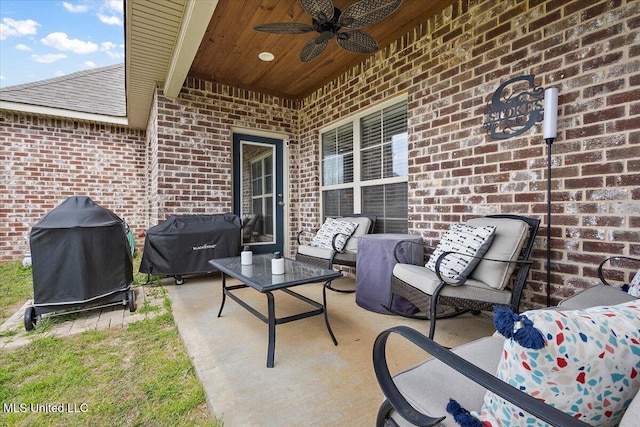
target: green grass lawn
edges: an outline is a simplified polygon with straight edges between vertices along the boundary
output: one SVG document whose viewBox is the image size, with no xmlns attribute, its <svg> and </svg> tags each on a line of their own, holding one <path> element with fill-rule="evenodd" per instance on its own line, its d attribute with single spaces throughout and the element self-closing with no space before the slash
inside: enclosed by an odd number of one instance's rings
<svg viewBox="0 0 640 427">
<path fill-rule="evenodd" d="M 24 268 L 19 261 L 11 263 L 0 263 L 0 324 L 13 314 L 19 308 L 24 304 L 26 300 L 33 297 L 33 289 L 31 272 L 31 268 Z"/>
<path fill-rule="evenodd" d="M 222 422 L 209 414 L 203 388 L 196 378 L 194 369 L 180 341 L 171 311 L 151 307 L 139 307 L 139 309 L 158 310 L 159 314 L 131 324 L 123 329 L 85 332 L 67 337 L 55 337 L 47 334 L 46 321 L 29 334 L 30 344 L 0 352 L 0 426 L 223 426 Z M 18 262 L 0 265 L 0 323 L 20 308 L 33 293 L 30 268 L 24 268 Z M 134 285 L 144 283 L 147 276 L 136 274 Z M 136 256 L 134 271 L 141 260 Z M 164 297 L 165 308 L 170 306 L 168 299 Z M 55 322 L 64 321 L 63 315 Z"/>
</svg>

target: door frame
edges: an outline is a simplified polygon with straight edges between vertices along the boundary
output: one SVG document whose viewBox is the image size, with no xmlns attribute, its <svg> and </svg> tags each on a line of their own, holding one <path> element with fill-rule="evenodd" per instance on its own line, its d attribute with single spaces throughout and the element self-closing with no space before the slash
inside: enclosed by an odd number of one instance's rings
<svg viewBox="0 0 640 427">
<path fill-rule="evenodd" d="M 282 213 L 282 241 L 277 243 L 280 247 L 282 253 L 286 256 L 290 249 L 289 227 L 290 221 L 290 213 L 289 204 L 290 200 L 289 189 L 289 170 L 290 166 L 289 157 L 289 138 L 285 134 L 238 127 L 232 127 L 232 175 L 233 199 L 232 203 L 234 211 L 237 215 L 241 216 L 240 199 L 237 194 L 238 190 L 239 174 L 236 155 L 237 156 L 241 138 L 253 142 L 271 144 L 276 145 L 276 157 L 279 151 L 282 157 L 281 162 L 281 174 L 280 178 L 282 185 L 283 202 Z M 274 197 L 278 191 L 274 188 Z"/>
</svg>

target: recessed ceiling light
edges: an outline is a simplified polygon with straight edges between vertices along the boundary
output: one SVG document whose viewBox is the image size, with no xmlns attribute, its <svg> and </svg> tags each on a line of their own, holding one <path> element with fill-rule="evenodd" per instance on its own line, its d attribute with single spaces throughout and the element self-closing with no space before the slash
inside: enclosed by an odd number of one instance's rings
<svg viewBox="0 0 640 427">
<path fill-rule="evenodd" d="M 275 57 L 274 56 L 271 52 L 262 52 L 258 55 L 261 60 L 267 62 L 273 61 Z"/>
</svg>

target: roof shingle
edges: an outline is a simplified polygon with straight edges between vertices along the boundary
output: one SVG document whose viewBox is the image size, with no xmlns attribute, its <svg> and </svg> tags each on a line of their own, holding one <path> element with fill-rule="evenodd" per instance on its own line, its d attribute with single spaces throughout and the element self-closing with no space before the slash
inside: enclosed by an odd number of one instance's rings
<svg viewBox="0 0 640 427">
<path fill-rule="evenodd" d="M 86 113 L 105 115 L 117 117 L 126 117 L 125 74 L 125 67 L 123 63 L 74 73 L 54 78 L 18 85 L 0 88 L 0 100 L 4 101 Z"/>
</svg>

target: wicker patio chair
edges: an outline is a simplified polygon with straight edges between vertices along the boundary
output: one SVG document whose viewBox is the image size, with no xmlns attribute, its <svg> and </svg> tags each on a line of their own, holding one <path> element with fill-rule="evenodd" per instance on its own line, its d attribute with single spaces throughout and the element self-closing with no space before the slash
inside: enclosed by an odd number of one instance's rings
<svg viewBox="0 0 640 427">
<path fill-rule="evenodd" d="M 519 420 L 508 419 L 517 425 L 539 425 L 526 414 L 554 426 L 585 426 L 590 425 L 574 417 L 578 412 L 588 420 L 602 416 L 615 417 L 620 427 L 636 426 L 640 410 L 637 375 L 628 376 L 628 371 L 635 372 L 640 363 L 637 322 L 639 305 L 628 294 L 610 286 L 597 285 L 564 300 L 556 307 L 528 311 L 500 332 L 511 331 L 512 335 L 506 338 L 498 332 L 449 350 L 419 332 L 406 326 L 391 327 L 378 335 L 373 346 L 373 365 L 376 377 L 385 398 L 378 411 L 376 426 L 421 426 L 458 427 L 462 425 L 482 425 L 459 408 L 480 413 L 482 417 L 500 416 L 507 417 L 515 409 Z M 406 340 L 434 357 L 407 368 L 388 360 L 388 345 L 405 346 Z M 514 328 L 524 328 L 526 318 L 547 342 L 543 345 L 532 346 Z M 588 386 L 582 386 L 581 380 L 567 381 L 567 377 L 583 371 L 589 374 Z M 568 355 L 567 370 L 559 368 L 558 360 Z M 496 401 L 489 391 L 518 407 Z M 605 359 L 601 354 L 605 346 L 610 346 Z M 610 408 L 610 414 L 603 414 L 602 406 Z M 605 400 L 618 403 L 618 408 L 609 405 Z M 560 382 L 564 385 L 560 390 L 553 389 Z M 389 340 L 393 334 L 403 338 Z M 594 292 L 588 299 L 582 296 Z M 502 322 L 494 318 L 497 327 Z M 613 336 L 623 337 L 614 341 Z M 552 400 L 555 407 L 548 405 Z"/>
<path fill-rule="evenodd" d="M 455 316 L 470 311 L 476 312 L 492 310 L 495 305 L 507 306 L 518 313 L 521 295 L 527 279 L 531 263 L 528 259 L 532 251 L 540 220 L 516 215 L 491 215 L 470 220 L 465 224 L 456 226 L 482 230 L 495 228 L 492 238 L 484 241 L 483 246 L 475 255 L 448 250 L 445 239 L 446 234 L 432 257 L 431 269 L 427 267 L 398 263 L 394 268 L 392 276 L 391 300 L 387 309 L 392 312 L 393 297 L 398 296 L 403 297 L 415 305 L 418 314 L 411 315 L 396 313 L 403 316 L 430 320 L 429 338 L 433 339 L 437 319 Z M 455 279 L 444 274 L 445 270 L 454 271 L 465 259 L 469 261 L 461 275 L 454 275 Z M 396 249 L 407 242 L 400 242 Z"/>
<path fill-rule="evenodd" d="M 297 233 L 297 238 L 298 248 L 295 256 L 296 260 L 308 263 L 332 270 L 334 265 L 341 265 L 351 267 L 356 267 L 357 238 L 360 236 L 373 233 L 377 217 L 375 215 L 361 214 L 350 214 L 336 219 L 338 219 L 357 224 L 357 226 L 351 235 L 340 233 L 334 234 L 329 247 L 324 247 L 312 246 L 311 239 L 318 231 L 302 230 Z M 336 243 L 340 236 L 346 237 L 346 243 L 343 248 L 339 248 Z M 355 290 L 343 290 L 329 287 L 329 289 L 339 292 L 347 292 L 351 293 Z"/>
<path fill-rule="evenodd" d="M 376 423 L 376 427 L 419 426 L 458 427 L 466 424 L 457 422 L 451 412 L 447 413 L 452 397 L 463 409 L 480 411 L 487 390 L 522 409 L 522 414 L 529 414 L 551 426 L 576 427 L 586 427 L 590 425 L 526 393 L 495 376 L 502 354 L 504 338 L 497 336 L 485 337 L 451 350 L 444 347 L 415 330 L 405 326 L 399 326 L 383 331 L 375 341 L 373 362 L 376 376 L 386 398 L 379 408 Z M 388 368 L 385 353 L 388 337 L 392 334 L 401 336 L 435 357 L 392 377 Z M 640 397 L 636 394 L 620 421 L 619 427 L 635 427 L 640 411 Z M 469 423 L 465 425 L 481 425 Z"/>
<path fill-rule="evenodd" d="M 253 238 L 253 233 L 255 229 L 259 219 L 259 214 L 250 214 L 245 216 L 242 220 L 242 229 L 243 243 L 250 243 Z"/>
<path fill-rule="evenodd" d="M 631 282 L 624 279 L 624 270 L 630 270 L 640 267 L 640 259 L 623 256 L 613 256 L 602 261 L 598 268 L 598 275 L 602 283 L 585 289 L 562 301 L 557 305 L 565 309 L 577 309 L 586 305 L 590 306 L 602 304 L 606 301 L 609 304 L 618 304 L 634 300 L 636 298 L 627 292 L 623 286 L 615 286 L 604 278 L 607 276 L 611 282 L 614 279 L 621 284 L 627 284 Z"/>
</svg>

